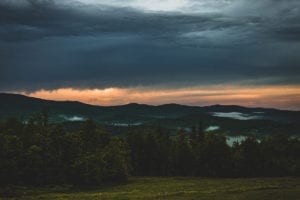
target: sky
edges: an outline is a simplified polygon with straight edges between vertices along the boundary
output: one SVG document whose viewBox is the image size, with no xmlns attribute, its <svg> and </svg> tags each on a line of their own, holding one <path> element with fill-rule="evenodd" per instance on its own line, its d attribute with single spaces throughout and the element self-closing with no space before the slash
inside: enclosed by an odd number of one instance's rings
<svg viewBox="0 0 300 200">
<path fill-rule="evenodd" d="M 283 109 L 300 110 L 300 0 L 127 0 L 0 0 L 0 91 L 5 92 L 25 94 L 34 97 L 57 100 L 74 100 L 97 105 L 116 105 L 134 102 L 156 105 L 168 103 L 177 103 L 190 105 L 235 104 L 254 107 L 273 107 Z"/>
</svg>

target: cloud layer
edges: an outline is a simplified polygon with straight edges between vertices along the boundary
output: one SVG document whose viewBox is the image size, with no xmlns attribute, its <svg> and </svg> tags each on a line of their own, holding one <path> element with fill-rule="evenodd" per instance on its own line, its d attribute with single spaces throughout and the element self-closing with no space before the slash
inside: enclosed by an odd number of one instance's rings
<svg viewBox="0 0 300 200">
<path fill-rule="evenodd" d="M 136 87 L 181 88 L 185 87 L 221 84 L 228 85 L 299 85 L 300 79 L 300 0 L 266 0 L 262 1 L 230 0 L 134 0 L 31 0 L 1 0 L 0 8 L 0 91 L 34 91 L 42 89 L 49 90 L 68 87 L 73 88 L 98 88 L 117 87 L 121 88 Z"/>
</svg>

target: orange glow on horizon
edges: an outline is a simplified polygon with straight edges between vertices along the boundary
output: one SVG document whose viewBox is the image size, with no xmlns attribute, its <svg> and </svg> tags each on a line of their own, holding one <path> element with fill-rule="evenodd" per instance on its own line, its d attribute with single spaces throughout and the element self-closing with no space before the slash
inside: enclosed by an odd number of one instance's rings
<svg viewBox="0 0 300 200">
<path fill-rule="evenodd" d="M 238 105 L 256 107 L 269 107 L 298 110 L 300 109 L 300 86 L 258 86 L 254 87 L 234 86 L 209 86 L 207 87 L 197 87 L 174 89 L 158 89 L 138 87 L 136 88 L 116 88 L 94 89 L 84 89 L 62 88 L 55 90 L 42 90 L 31 93 L 21 93 L 29 96 L 43 99 L 63 101 L 65 100 L 78 101 L 89 104 L 106 106 L 113 105 L 119 105 L 131 103 L 142 103 L 156 105 L 171 103 L 176 103 L 190 105 L 210 105 L 214 104 L 233 105 Z"/>
</svg>

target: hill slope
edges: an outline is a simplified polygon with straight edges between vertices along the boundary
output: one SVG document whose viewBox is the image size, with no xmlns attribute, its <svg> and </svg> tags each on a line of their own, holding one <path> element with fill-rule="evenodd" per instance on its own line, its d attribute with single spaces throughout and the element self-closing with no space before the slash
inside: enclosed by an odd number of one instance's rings
<svg viewBox="0 0 300 200">
<path fill-rule="evenodd" d="M 264 108 L 250 108 L 238 106 L 226 106 L 218 105 L 202 107 L 173 104 L 154 106 L 134 103 L 120 106 L 97 106 L 85 104 L 80 102 L 68 101 L 53 101 L 34 98 L 16 94 L 0 94 L 0 95 L 0 118 L 15 117 L 22 117 L 25 121 L 33 114 L 45 109 L 49 111 L 51 122 L 67 122 L 82 121 L 88 118 L 92 118 L 100 124 L 125 127 L 131 125 L 152 124 L 173 128 L 187 128 L 199 124 L 200 120 L 204 125 L 204 127 L 224 132 L 228 134 L 239 134 L 243 133 L 266 134 L 283 132 L 288 134 L 295 135 L 300 134 L 300 111 L 289 111 Z"/>
</svg>

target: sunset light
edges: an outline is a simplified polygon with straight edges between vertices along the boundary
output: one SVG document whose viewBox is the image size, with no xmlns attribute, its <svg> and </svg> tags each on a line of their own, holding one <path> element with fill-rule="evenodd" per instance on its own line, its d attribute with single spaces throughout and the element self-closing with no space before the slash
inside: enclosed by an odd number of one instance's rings
<svg viewBox="0 0 300 200">
<path fill-rule="evenodd" d="M 216 86 L 212 87 L 199 87 L 175 89 L 163 89 L 141 88 L 117 88 L 95 89 L 85 89 L 81 90 L 69 88 L 65 88 L 49 91 L 45 90 L 41 90 L 31 93 L 25 93 L 30 96 L 44 99 L 64 101 L 66 100 L 79 101 L 89 104 L 106 106 L 113 105 L 121 105 L 131 103 L 136 103 L 156 105 L 167 104 L 171 102 L 180 104 L 191 105 L 210 105 L 215 104 L 236 105 L 240 105 L 254 107 L 277 107 L 283 109 L 298 109 L 300 97 L 300 88 L 296 86 L 247 87 L 227 86 Z"/>
</svg>

